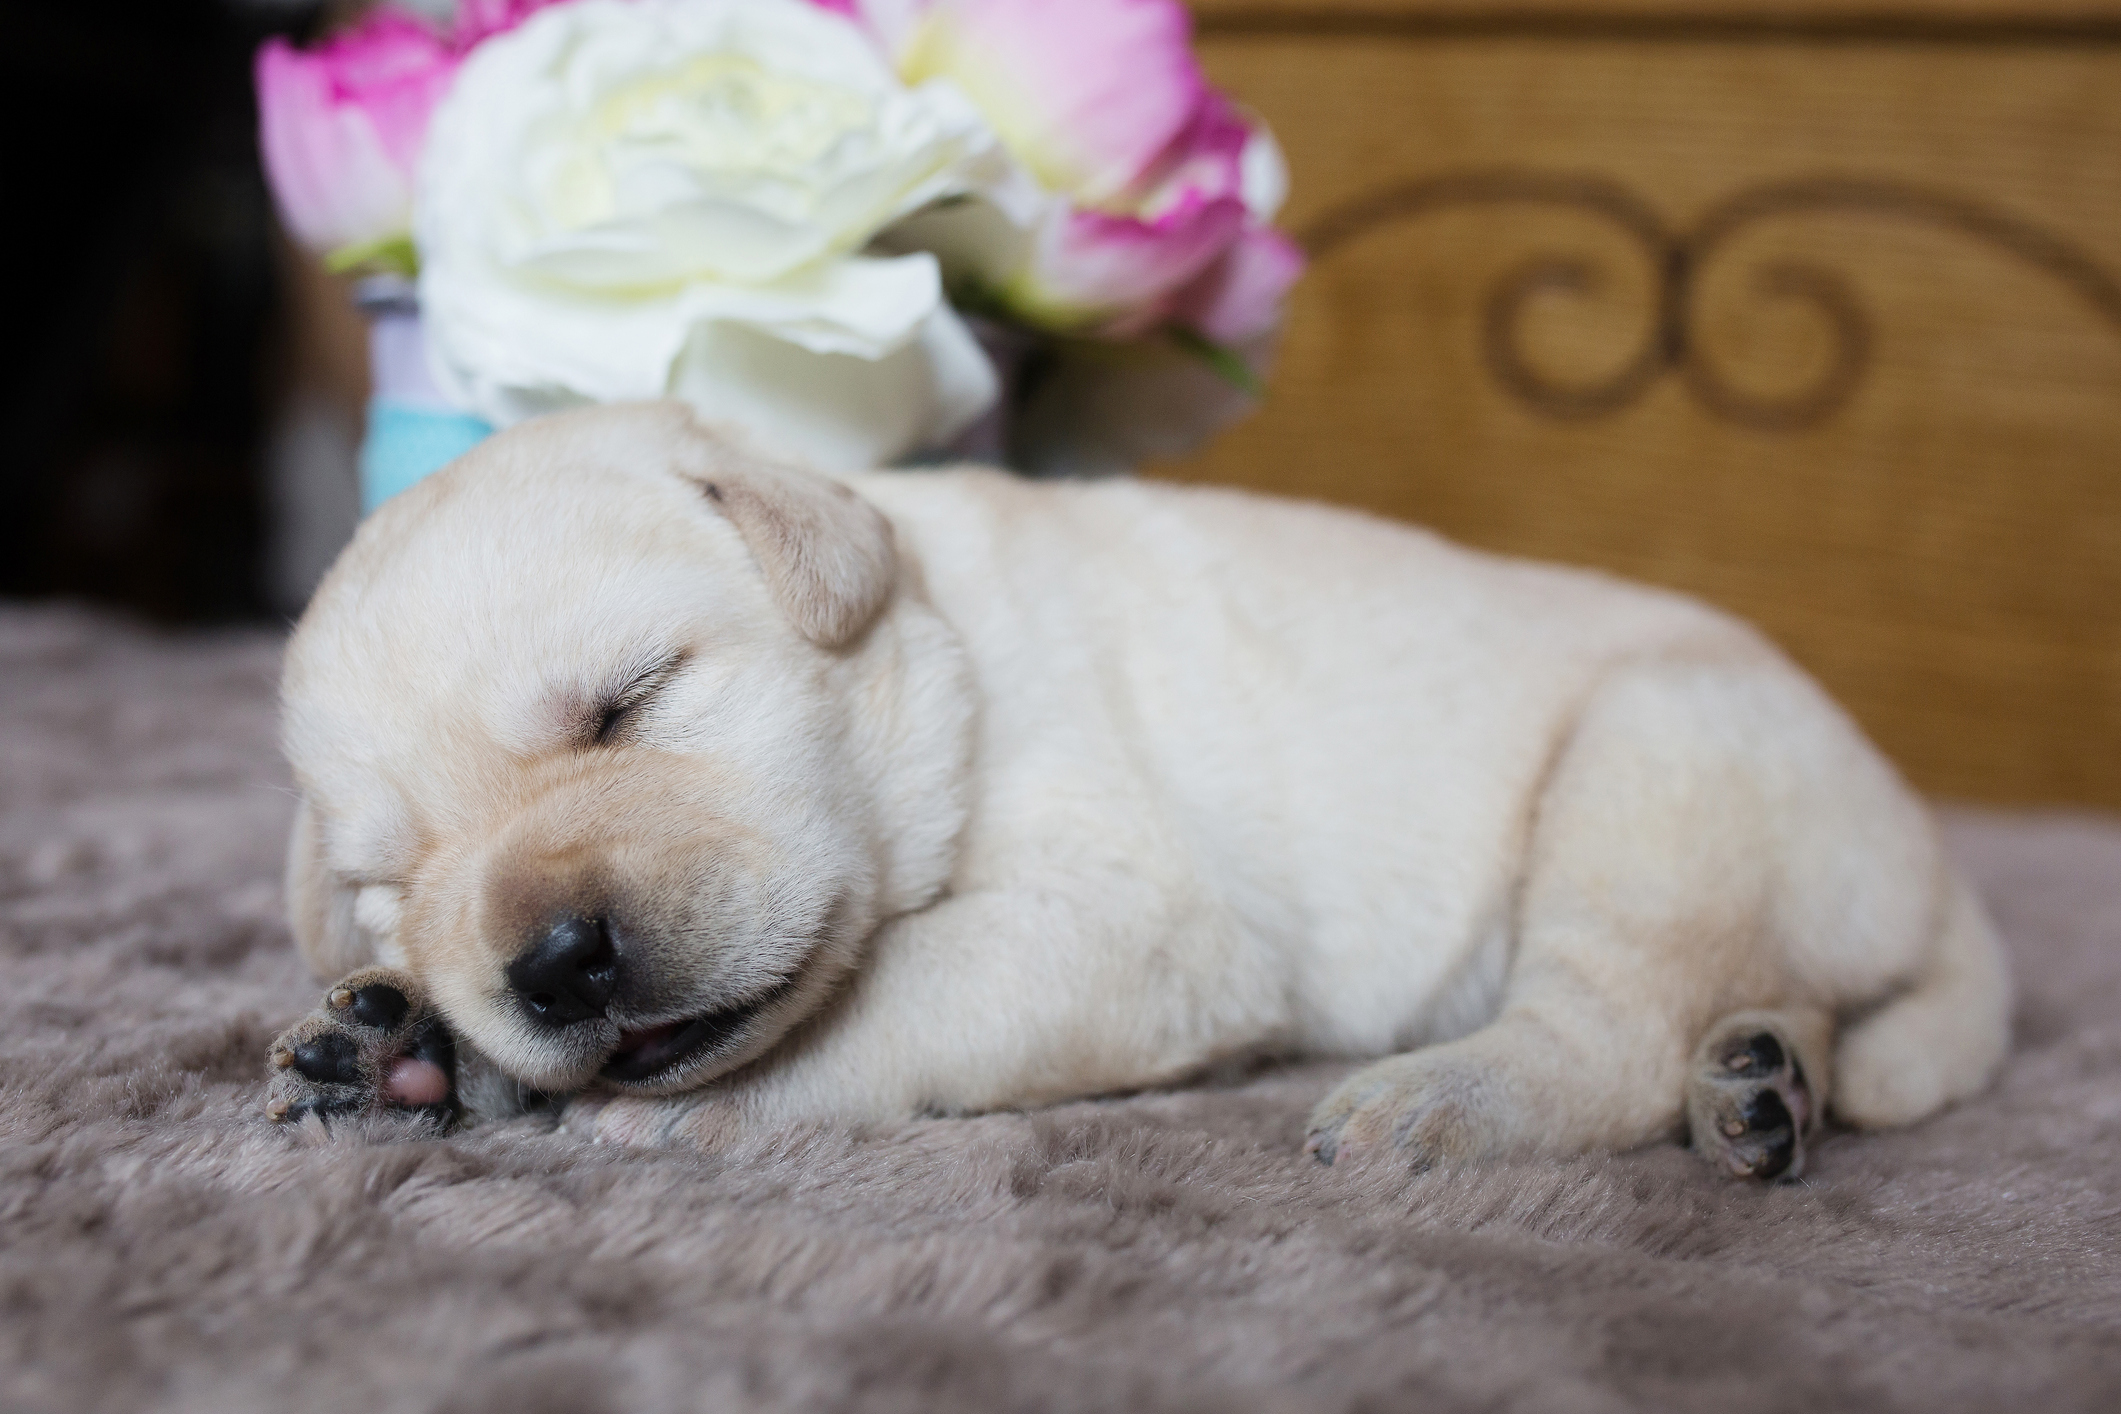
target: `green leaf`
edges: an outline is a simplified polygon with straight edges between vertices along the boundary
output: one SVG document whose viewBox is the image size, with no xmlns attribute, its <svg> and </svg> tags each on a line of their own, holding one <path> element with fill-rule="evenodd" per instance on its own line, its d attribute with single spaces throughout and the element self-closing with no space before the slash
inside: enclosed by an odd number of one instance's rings
<svg viewBox="0 0 2121 1414">
<path fill-rule="evenodd" d="M 1251 398 L 1257 399 L 1263 395 L 1263 384 L 1249 364 L 1235 350 L 1210 340 L 1195 330 L 1172 325 L 1167 332 L 1174 345 L 1184 352 L 1198 358 L 1220 377 Z"/>
</svg>

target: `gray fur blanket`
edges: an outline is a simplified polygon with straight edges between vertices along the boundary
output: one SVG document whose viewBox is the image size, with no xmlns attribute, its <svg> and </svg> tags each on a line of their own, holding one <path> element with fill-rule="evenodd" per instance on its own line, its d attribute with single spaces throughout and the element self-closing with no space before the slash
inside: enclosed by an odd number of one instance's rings
<svg viewBox="0 0 2121 1414">
<path fill-rule="evenodd" d="M 2057 1411 L 2121 1409 L 2121 823 L 2086 816 L 1950 813 L 1948 832 L 2010 938 L 2022 987 L 2016 1052 L 1995 1092 L 1908 1133 L 1828 1137 L 1801 1185 L 1735 1186 L 1672 1146 L 1619 1156 L 1360 1177 L 1318 1167 L 1299 1153 L 1304 1115 L 1336 1073 L 1322 1066 L 1020 1115 L 760 1134 L 722 1153 L 611 1152 L 521 1125 L 450 1138 L 282 1133 L 261 1118 L 266 1042 L 317 994 L 287 941 L 277 874 L 291 805 L 274 745 L 275 637 L 158 637 L 79 610 L 0 608 L 0 1407 L 9 1410 L 968 1410 L 1760 1410 Z"/>
</svg>

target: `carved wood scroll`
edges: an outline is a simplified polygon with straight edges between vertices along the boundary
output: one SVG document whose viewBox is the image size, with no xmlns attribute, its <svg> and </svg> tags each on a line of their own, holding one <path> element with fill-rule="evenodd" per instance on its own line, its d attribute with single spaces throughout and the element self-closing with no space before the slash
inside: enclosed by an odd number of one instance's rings
<svg viewBox="0 0 2121 1414">
<path fill-rule="evenodd" d="M 2048 273 L 2121 334 L 2121 280 L 2072 243 L 2008 211 L 1951 193 L 1888 180 L 1824 177 L 1783 181 L 1745 188 L 1716 203 L 1688 229 L 1673 228 L 1648 202 L 1617 183 L 1596 176 L 1514 171 L 1452 173 L 1399 185 L 1349 201 L 1321 215 L 1301 236 L 1314 261 L 1381 226 L 1456 207 L 1528 204 L 1569 208 L 1601 217 L 1633 238 L 1654 271 L 1654 304 L 1639 351 L 1612 377 L 1592 383 L 1563 383 L 1536 372 L 1519 347 L 1520 316 L 1529 297 L 1542 291 L 1585 292 L 1596 274 L 1588 262 L 1565 254 L 1535 257 L 1506 272 L 1486 296 L 1482 338 L 1484 362 L 1498 383 L 1540 413 L 1560 419 L 1593 418 L 1626 408 L 1666 373 L 1676 374 L 1705 408 L 1732 422 L 1761 430 L 1795 430 L 1817 425 L 1844 405 L 1859 385 L 1871 347 L 1870 321 L 1848 281 L 1829 268 L 1809 262 L 1776 261 L 1755 270 L 1754 288 L 1763 298 L 1805 300 L 1826 322 L 1834 334 L 1830 364 L 1809 386 L 1779 399 L 1746 395 L 1726 379 L 1694 335 L 1694 296 L 1700 274 L 1739 231 L 1764 218 L 1812 213 L 1860 213 L 1951 230 Z"/>
</svg>

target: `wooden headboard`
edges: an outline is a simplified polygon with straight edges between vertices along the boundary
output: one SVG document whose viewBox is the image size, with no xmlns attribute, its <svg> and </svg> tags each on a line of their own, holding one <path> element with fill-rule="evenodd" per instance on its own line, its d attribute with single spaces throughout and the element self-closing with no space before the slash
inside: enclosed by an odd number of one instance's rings
<svg viewBox="0 0 2121 1414">
<path fill-rule="evenodd" d="M 1758 622 L 1837 693 L 1922 788 L 1965 798 L 2121 805 L 2121 0 L 1761 0 L 1760 4 L 1540 0 L 1196 0 L 1203 54 L 1214 78 L 1271 121 L 1296 178 L 1287 219 L 1312 251 L 1265 408 L 1200 456 L 1157 473 L 1330 499 L 1425 523 L 1476 545 L 1607 568 L 1702 595 Z"/>
</svg>

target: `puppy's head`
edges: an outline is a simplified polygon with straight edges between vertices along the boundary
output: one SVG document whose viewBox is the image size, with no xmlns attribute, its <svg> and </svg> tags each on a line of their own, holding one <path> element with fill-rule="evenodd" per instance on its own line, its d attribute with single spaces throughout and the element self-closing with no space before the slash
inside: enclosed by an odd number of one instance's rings
<svg viewBox="0 0 2121 1414">
<path fill-rule="evenodd" d="M 285 743 L 304 797 L 289 868 L 297 934 L 312 962 L 326 972 L 376 958 L 419 976 L 463 1038 L 526 1083 L 551 1090 L 602 1083 L 650 1094 L 689 1089 L 759 1054 L 821 1001 L 877 917 L 875 824 L 847 759 L 841 668 L 893 590 L 895 557 L 888 522 L 837 482 L 749 455 L 665 404 L 566 413 L 505 432 L 375 514 L 327 578 L 290 643 L 283 686 Z"/>
</svg>

